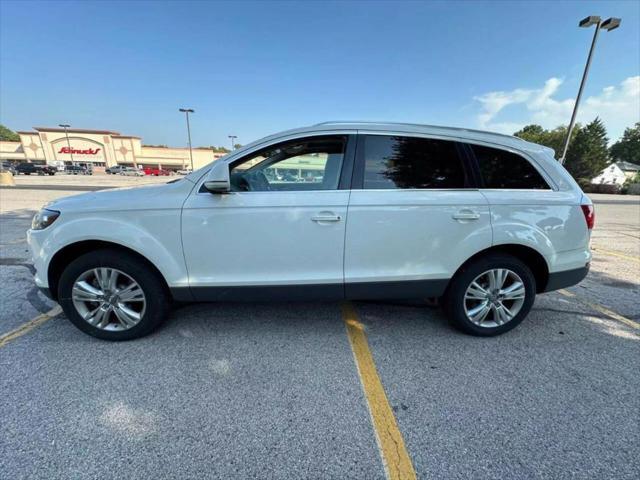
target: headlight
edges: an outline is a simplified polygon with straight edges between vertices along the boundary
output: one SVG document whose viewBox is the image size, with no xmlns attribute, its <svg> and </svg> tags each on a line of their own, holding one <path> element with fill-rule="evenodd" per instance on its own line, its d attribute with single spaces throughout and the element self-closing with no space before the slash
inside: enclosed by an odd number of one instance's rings
<svg viewBox="0 0 640 480">
<path fill-rule="evenodd" d="M 34 230 L 41 230 L 46 228 L 52 224 L 59 216 L 61 212 L 53 210 L 42 209 L 33 217 L 31 229 Z"/>
</svg>

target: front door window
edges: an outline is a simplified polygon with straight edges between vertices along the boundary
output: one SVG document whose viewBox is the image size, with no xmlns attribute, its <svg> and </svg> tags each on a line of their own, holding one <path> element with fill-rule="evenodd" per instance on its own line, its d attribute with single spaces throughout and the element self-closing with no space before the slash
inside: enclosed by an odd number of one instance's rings
<svg viewBox="0 0 640 480">
<path fill-rule="evenodd" d="M 337 190 L 347 141 L 346 136 L 324 136 L 293 141 L 272 146 L 244 158 L 233 164 L 230 171 L 231 185 L 232 191 L 262 192 L 267 191 L 294 191 Z"/>
</svg>

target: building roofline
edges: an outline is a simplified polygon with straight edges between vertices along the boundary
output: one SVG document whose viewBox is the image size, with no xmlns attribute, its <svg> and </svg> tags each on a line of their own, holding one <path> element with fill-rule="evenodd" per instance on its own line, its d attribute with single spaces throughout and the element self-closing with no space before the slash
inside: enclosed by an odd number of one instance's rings
<svg viewBox="0 0 640 480">
<path fill-rule="evenodd" d="M 635 164 L 631 162 L 625 161 L 617 161 L 619 162 L 614 162 L 614 166 L 615 165 L 619 168 L 624 171 L 639 171 L 640 169 L 640 165 Z"/>
<path fill-rule="evenodd" d="M 129 139 L 141 139 L 141 137 L 137 136 L 131 136 L 121 135 L 117 134 L 116 136 L 115 134 L 111 136 L 113 137 L 111 138 Z"/>
<path fill-rule="evenodd" d="M 70 133 L 75 133 L 98 134 L 105 134 L 119 136 L 120 134 L 119 132 L 104 130 L 81 129 L 75 128 L 69 128 L 66 130 Z M 60 133 L 65 132 L 65 129 L 56 127 L 34 127 L 32 128 L 38 132 L 53 132 Z"/>
<path fill-rule="evenodd" d="M 183 150 L 189 150 L 189 147 L 182 147 L 160 146 L 154 146 L 142 145 L 142 148 L 147 149 L 162 149 Z M 214 153 L 222 153 L 220 152 L 215 152 L 212 148 L 206 147 L 192 147 L 192 150 L 197 150 L 214 151 Z"/>
</svg>

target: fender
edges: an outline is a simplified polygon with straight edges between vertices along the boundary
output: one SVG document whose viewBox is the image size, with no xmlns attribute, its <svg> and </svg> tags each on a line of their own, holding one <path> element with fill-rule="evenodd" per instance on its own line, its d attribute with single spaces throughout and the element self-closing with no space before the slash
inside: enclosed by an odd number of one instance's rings
<svg viewBox="0 0 640 480">
<path fill-rule="evenodd" d="M 556 252 L 549 236 L 541 229 L 522 223 L 511 222 L 509 223 L 502 223 L 493 226 L 493 239 L 492 246 L 509 245 L 520 245 L 531 248 L 541 254 L 546 259 L 553 256 Z"/>
<path fill-rule="evenodd" d="M 188 286 L 188 276 L 182 252 L 180 229 L 180 210 L 169 211 L 148 211 L 143 219 L 138 212 L 119 212 L 111 219 L 90 214 L 80 215 L 65 222 L 65 228 L 56 229 L 46 236 L 39 248 L 39 256 L 42 260 L 36 267 L 40 286 L 48 286 L 47 273 L 51 260 L 57 252 L 70 245 L 84 241 L 105 241 L 131 249 L 154 264 L 170 287 Z M 36 236 L 30 231 L 32 245 L 38 249 Z"/>
</svg>

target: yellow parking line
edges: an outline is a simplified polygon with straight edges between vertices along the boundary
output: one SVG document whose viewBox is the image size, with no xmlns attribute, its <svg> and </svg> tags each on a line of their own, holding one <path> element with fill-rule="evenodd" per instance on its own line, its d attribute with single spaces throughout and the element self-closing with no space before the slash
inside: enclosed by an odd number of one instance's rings
<svg viewBox="0 0 640 480">
<path fill-rule="evenodd" d="M 612 319 L 616 320 L 629 326 L 635 329 L 640 329 L 640 323 L 633 320 L 627 318 L 617 313 L 598 304 L 592 303 L 573 293 L 563 289 L 557 291 L 564 296 L 577 299 L 578 301 L 605 315 Z"/>
<path fill-rule="evenodd" d="M 619 257 L 631 260 L 638 262 L 640 262 L 640 257 L 638 257 L 617 252 L 599 248 L 600 247 L 592 247 L 592 249 L 596 252 Z"/>
<path fill-rule="evenodd" d="M 41 314 L 17 328 L 1 336 L 0 337 L 0 347 L 3 347 L 11 341 L 19 337 L 61 313 L 63 309 L 58 305 L 47 312 Z"/>
<path fill-rule="evenodd" d="M 359 322 L 357 314 L 351 303 L 344 303 L 342 310 L 348 336 L 363 389 L 367 402 L 378 445 L 388 480 L 416 479 L 416 474 L 391 407 L 389 403 L 375 365 L 364 330 L 364 326 Z"/>
</svg>

